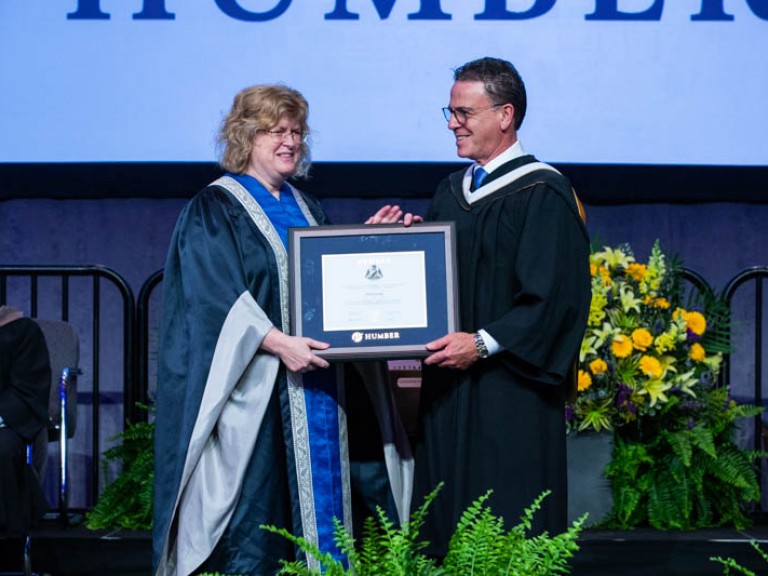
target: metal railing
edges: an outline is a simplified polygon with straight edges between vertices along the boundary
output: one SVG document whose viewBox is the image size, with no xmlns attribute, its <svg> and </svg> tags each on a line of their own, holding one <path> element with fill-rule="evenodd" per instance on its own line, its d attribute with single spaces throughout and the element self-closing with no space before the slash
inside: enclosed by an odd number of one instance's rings
<svg viewBox="0 0 768 576">
<path fill-rule="evenodd" d="M 82 285 L 74 286 L 75 278 L 85 278 L 90 285 L 91 299 L 87 304 L 92 311 L 90 326 L 93 349 L 92 365 L 84 368 L 93 380 L 93 432 L 92 447 L 93 453 L 92 472 L 94 479 L 99 477 L 99 453 L 100 365 L 102 333 L 102 283 L 109 283 L 119 291 L 121 303 L 123 375 L 122 404 L 126 421 L 139 422 L 148 416 L 137 407 L 137 403 L 150 404 L 150 365 L 156 355 L 157 320 L 162 306 L 151 302 L 163 279 L 163 269 L 157 270 L 142 285 L 136 300 L 126 282 L 115 271 L 99 266 L 0 266 L 0 303 L 18 304 L 8 301 L 11 294 L 18 295 L 17 280 L 26 279 L 26 300 L 32 317 L 41 317 L 55 309 L 57 319 L 70 321 L 76 295 L 81 297 L 78 306 L 82 305 Z M 754 294 L 747 304 L 747 315 L 754 319 L 754 332 L 749 334 L 747 341 L 753 343 L 752 354 L 754 375 L 749 387 L 754 404 L 763 405 L 763 335 L 764 313 L 763 283 L 768 277 L 768 266 L 749 268 L 736 275 L 727 285 L 723 293 L 727 306 L 732 309 L 736 295 L 741 296 L 747 286 L 754 286 Z M 690 269 L 683 269 L 683 279 L 699 294 L 715 294 L 702 276 Z M 725 355 L 720 382 L 729 383 L 732 370 L 730 355 Z M 46 299 L 52 287 L 42 285 L 52 280 L 56 285 L 54 291 L 60 300 L 58 306 Z M 757 418 L 755 424 L 755 447 L 760 449 L 762 425 Z"/>
<path fill-rule="evenodd" d="M 754 294 L 751 305 L 754 328 L 752 332 L 753 338 L 753 377 L 752 388 L 754 405 L 763 406 L 763 334 L 764 282 L 768 277 L 768 266 L 748 268 L 739 273 L 727 284 L 723 294 L 729 309 L 733 312 L 735 295 L 751 283 L 754 287 Z M 763 448 L 761 435 L 757 432 L 762 429 L 761 416 L 756 416 L 754 440 L 756 451 Z M 731 364 L 729 356 L 723 368 L 723 372 L 730 378 Z"/>
<path fill-rule="evenodd" d="M 102 385 L 102 358 L 114 352 L 114 347 L 103 342 L 115 335 L 103 330 L 103 325 L 112 323 L 114 317 L 104 317 L 103 303 L 109 286 L 117 291 L 118 301 L 109 308 L 115 311 L 121 323 L 121 358 L 111 360 L 122 360 L 122 398 L 123 420 L 136 420 L 135 395 L 135 363 L 134 344 L 135 300 L 131 289 L 122 277 L 111 269 L 93 265 L 53 266 L 0 266 L 0 304 L 8 304 L 18 308 L 28 310 L 31 317 L 61 320 L 73 324 L 81 336 L 81 351 L 81 365 L 84 375 L 80 382 L 91 382 L 91 457 L 90 470 L 91 477 L 90 496 L 92 503 L 98 499 L 101 464 L 100 460 Z M 84 359 L 91 358 L 87 365 Z"/>
<path fill-rule="evenodd" d="M 163 268 L 153 273 L 144 283 L 139 292 L 137 302 L 137 331 L 138 335 L 137 358 L 137 388 L 135 392 L 138 401 L 148 405 L 150 398 L 150 380 L 149 367 L 151 355 L 150 351 L 151 333 L 151 326 L 150 315 L 151 307 L 150 302 L 155 289 L 163 281 Z"/>
</svg>

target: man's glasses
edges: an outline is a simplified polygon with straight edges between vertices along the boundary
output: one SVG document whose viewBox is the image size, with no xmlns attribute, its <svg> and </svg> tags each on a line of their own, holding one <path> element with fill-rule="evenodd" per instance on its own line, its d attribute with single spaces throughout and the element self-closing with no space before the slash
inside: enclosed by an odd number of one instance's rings
<svg viewBox="0 0 768 576">
<path fill-rule="evenodd" d="M 476 108 L 456 107 L 458 108 L 443 107 L 442 110 L 445 119 L 450 122 L 451 116 L 452 114 L 458 123 L 465 124 L 468 118 L 469 117 L 483 111 L 488 110 L 502 106 L 502 104 L 494 104 L 494 105 L 482 108 Z"/>
<path fill-rule="evenodd" d="M 309 133 L 307 132 L 297 130 L 275 129 L 257 129 L 256 132 L 262 132 L 268 135 L 276 142 L 282 142 L 286 140 L 286 138 L 292 141 L 300 141 L 304 142 L 307 140 Z"/>
</svg>

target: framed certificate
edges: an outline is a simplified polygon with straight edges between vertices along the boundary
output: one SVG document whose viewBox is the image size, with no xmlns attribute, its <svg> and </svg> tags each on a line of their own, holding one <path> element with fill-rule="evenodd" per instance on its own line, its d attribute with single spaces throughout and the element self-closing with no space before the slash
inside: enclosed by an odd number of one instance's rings
<svg viewBox="0 0 768 576">
<path fill-rule="evenodd" d="M 330 343 L 331 348 L 316 353 L 326 359 L 401 358 L 428 356 L 425 344 L 457 329 L 458 318 L 455 258 L 455 229 L 453 223 L 438 222 L 405 227 L 400 224 L 308 227 L 289 229 L 289 273 L 291 293 L 291 326 L 293 335 L 309 337 Z"/>
</svg>

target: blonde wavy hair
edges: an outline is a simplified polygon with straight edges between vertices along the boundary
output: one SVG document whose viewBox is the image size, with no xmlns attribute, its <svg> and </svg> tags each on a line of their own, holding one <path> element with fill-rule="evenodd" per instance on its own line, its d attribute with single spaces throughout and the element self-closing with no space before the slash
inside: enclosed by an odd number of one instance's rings
<svg viewBox="0 0 768 576">
<path fill-rule="evenodd" d="M 235 96 L 232 109 L 222 123 L 218 138 L 218 142 L 221 150 L 219 164 L 226 171 L 237 174 L 243 173 L 247 168 L 257 130 L 266 130 L 274 128 L 284 117 L 299 123 L 303 132 L 309 133 L 308 118 L 308 102 L 298 91 L 283 85 L 255 85 L 242 90 Z M 308 172 L 311 163 L 309 147 L 307 141 L 302 141 L 299 153 L 300 157 L 294 176 L 305 176 Z"/>
</svg>

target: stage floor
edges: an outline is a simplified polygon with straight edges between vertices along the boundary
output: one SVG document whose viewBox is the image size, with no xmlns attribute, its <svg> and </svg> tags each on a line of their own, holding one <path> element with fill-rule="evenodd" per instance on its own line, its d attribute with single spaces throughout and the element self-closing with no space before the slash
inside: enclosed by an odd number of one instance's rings
<svg viewBox="0 0 768 576">
<path fill-rule="evenodd" d="M 625 532 L 588 529 L 583 532 L 579 543 L 581 548 L 572 562 L 572 576 L 716 576 L 724 574 L 723 566 L 710 560 L 714 556 L 729 557 L 758 574 L 768 574 L 768 565 L 748 543 L 753 540 L 758 542 L 764 550 L 768 551 L 768 525 L 740 531 L 730 529 L 689 532 L 663 532 L 647 529 L 641 529 Z M 33 535 L 33 567 L 36 571 L 56 576 L 151 576 L 151 538 L 148 532 L 110 531 L 90 531 L 81 526 L 60 527 L 52 525 L 40 528 Z M 21 541 L 0 539 L 0 573 L 21 569 Z"/>
</svg>

